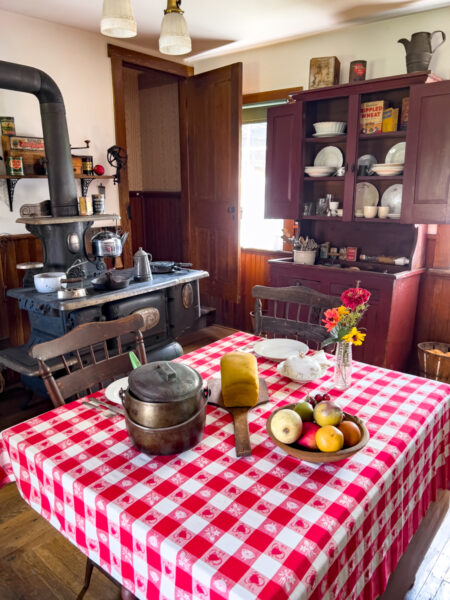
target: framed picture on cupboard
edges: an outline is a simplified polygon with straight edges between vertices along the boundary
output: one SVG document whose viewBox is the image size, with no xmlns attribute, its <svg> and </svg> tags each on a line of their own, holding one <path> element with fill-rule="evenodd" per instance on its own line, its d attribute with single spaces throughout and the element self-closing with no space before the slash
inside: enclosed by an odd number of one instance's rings
<svg viewBox="0 0 450 600">
<path fill-rule="evenodd" d="M 340 61 L 335 57 L 322 57 L 318 58 L 312 58 L 310 61 L 309 89 L 312 89 L 331 86 L 339 83 L 340 65 Z"/>
</svg>

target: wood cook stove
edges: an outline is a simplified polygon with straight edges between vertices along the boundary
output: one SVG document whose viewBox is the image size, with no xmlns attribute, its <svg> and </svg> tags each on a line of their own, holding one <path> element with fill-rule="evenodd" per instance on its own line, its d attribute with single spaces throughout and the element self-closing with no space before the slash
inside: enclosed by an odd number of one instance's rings
<svg viewBox="0 0 450 600">
<path fill-rule="evenodd" d="M 120 290 L 100 291 L 94 289 L 88 280 L 84 282 L 88 294 L 82 298 L 66 300 L 59 300 L 56 293 L 48 294 L 40 294 L 33 288 L 24 288 L 9 290 L 8 296 L 18 299 L 20 308 L 28 312 L 31 328 L 30 337 L 25 345 L 7 349 L 0 352 L 0 365 L 19 372 L 25 385 L 41 395 L 46 395 L 45 389 L 39 376 L 37 362 L 28 355 L 29 348 L 35 344 L 60 337 L 75 327 L 84 323 L 121 318 L 141 309 L 151 307 L 157 308 L 160 314 L 159 324 L 144 334 L 144 339 L 148 360 L 170 360 L 182 354 L 182 347 L 174 340 L 185 332 L 199 327 L 201 315 L 198 280 L 208 276 L 208 272 L 188 269 L 182 269 L 174 273 L 154 275 L 152 280 L 147 282 L 131 282 L 129 286 Z M 132 276 L 132 269 L 122 271 Z"/>
<path fill-rule="evenodd" d="M 173 274 L 155 275 L 152 281 L 144 283 L 133 283 L 124 289 L 104 292 L 93 290 L 88 280 L 106 268 L 102 259 L 90 259 L 86 253 L 84 239 L 86 231 L 92 224 L 93 217 L 78 217 L 78 204 L 63 97 L 57 85 L 47 74 L 36 68 L 0 61 L 0 88 L 34 94 L 39 102 L 46 155 L 51 211 L 51 217 L 19 219 L 29 231 L 42 240 L 44 253 L 44 271 L 67 271 L 76 260 L 80 270 L 71 270 L 70 277 L 81 276 L 88 291 L 87 297 L 70 300 L 59 300 L 56 294 L 40 294 L 32 287 L 7 291 L 8 295 L 18 299 L 20 308 L 27 311 L 30 318 L 31 334 L 26 345 L 0 351 L 0 364 L 19 372 L 28 386 L 42 394 L 44 388 L 39 377 L 36 363 L 28 355 L 28 349 L 35 344 L 59 337 L 77 325 L 92 321 L 116 319 L 145 307 L 157 307 L 160 313 L 160 323 L 146 334 L 146 347 L 150 360 L 170 359 L 180 355 L 182 350 L 175 338 L 199 323 L 200 315 L 198 280 L 209 275 L 205 271 L 183 270 Z M 32 274 L 28 273 L 24 285 L 30 287 Z M 114 218 L 106 215 L 102 218 Z"/>
</svg>

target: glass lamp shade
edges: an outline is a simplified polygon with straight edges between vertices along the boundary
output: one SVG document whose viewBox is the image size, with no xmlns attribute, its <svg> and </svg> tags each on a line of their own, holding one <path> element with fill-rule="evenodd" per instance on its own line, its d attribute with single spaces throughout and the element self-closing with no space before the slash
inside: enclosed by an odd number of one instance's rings
<svg viewBox="0 0 450 600">
<path fill-rule="evenodd" d="M 187 26 L 186 22 L 182 14 L 175 12 L 171 12 L 164 15 L 161 26 L 161 31 L 159 41 L 159 51 L 162 53 L 172 55 L 179 55 L 189 53 L 192 48 Z"/>
<path fill-rule="evenodd" d="M 106 36 L 118 38 L 127 38 L 137 36 L 137 28 L 131 4 L 131 0 L 103 0 L 103 10 L 101 24 L 101 33 Z"/>
</svg>

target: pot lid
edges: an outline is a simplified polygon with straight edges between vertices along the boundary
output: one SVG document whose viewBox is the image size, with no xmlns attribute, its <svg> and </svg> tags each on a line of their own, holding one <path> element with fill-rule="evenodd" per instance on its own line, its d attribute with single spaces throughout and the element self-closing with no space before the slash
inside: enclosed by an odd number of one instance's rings
<svg viewBox="0 0 450 600">
<path fill-rule="evenodd" d="M 115 239 L 120 239 L 120 236 L 116 233 L 109 230 L 99 231 L 94 237 L 93 235 L 92 241 L 99 241 L 108 240 L 112 238 Z"/>
<path fill-rule="evenodd" d="M 142 401 L 153 402 L 180 402 L 196 394 L 202 386 L 202 379 L 199 373 L 194 369 L 185 364 L 166 361 L 158 361 L 149 363 L 131 371 L 128 379 L 130 392 L 137 398 Z"/>
</svg>

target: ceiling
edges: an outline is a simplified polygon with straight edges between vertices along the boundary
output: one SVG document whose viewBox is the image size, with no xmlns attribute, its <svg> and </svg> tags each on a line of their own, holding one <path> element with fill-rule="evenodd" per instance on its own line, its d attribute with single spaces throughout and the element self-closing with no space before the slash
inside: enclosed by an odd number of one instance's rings
<svg viewBox="0 0 450 600">
<path fill-rule="evenodd" d="M 184 57 L 186 61 L 243 50 L 316 34 L 352 24 L 369 22 L 450 5 L 450 0 L 290 0 L 289 0 L 181 0 L 192 41 L 192 53 Z M 102 8 L 102 0 L 0 0 L 0 9 L 94 32 L 99 30 Z M 137 37 L 125 40 L 126 44 L 157 54 L 159 31 L 166 0 L 132 0 L 138 31 Z"/>
</svg>

